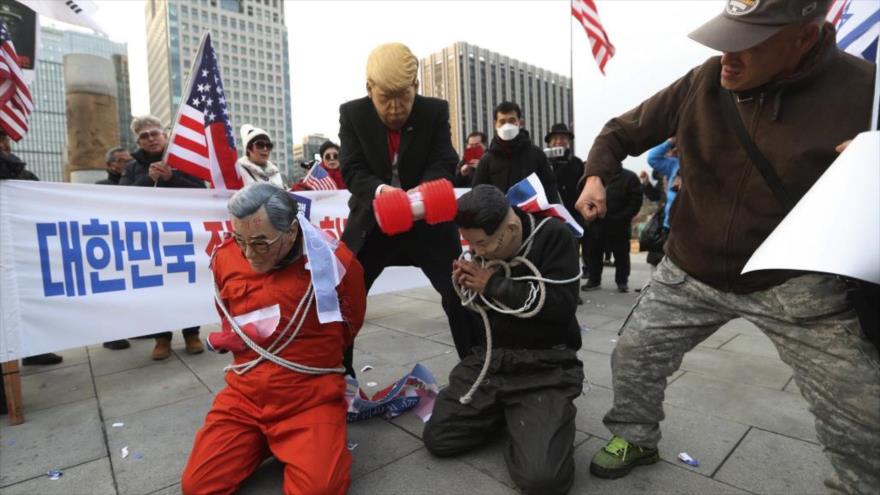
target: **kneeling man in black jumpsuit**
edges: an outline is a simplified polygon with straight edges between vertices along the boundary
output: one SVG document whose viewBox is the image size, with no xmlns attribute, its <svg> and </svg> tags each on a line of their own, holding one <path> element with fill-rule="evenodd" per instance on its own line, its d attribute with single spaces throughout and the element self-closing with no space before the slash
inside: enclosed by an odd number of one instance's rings
<svg viewBox="0 0 880 495">
<path fill-rule="evenodd" d="M 470 260 L 460 259 L 453 264 L 453 280 L 464 304 L 483 314 L 490 330 L 489 346 L 478 347 L 450 372 L 449 386 L 440 393 L 423 435 L 426 448 L 435 456 L 451 456 L 482 446 L 505 425 L 510 437 L 505 456 L 511 479 L 527 493 L 553 494 L 567 492 L 574 480 L 573 446 L 576 409 L 573 402 L 581 392 L 584 377 L 582 364 L 575 353 L 581 346 L 580 330 L 576 318 L 580 269 L 576 240 L 564 222 L 554 218 L 539 217 L 512 207 L 504 193 L 490 185 L 479 185 L 458 199 L 458 212 L 455 220 L 473 255 Z"/>
</svg>

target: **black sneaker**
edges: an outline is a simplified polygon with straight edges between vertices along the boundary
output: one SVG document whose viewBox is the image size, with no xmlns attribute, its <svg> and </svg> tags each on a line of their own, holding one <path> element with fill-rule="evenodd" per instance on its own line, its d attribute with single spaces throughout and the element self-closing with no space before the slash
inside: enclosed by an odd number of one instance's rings
<svg viewBox="0 0 880 495">
<path fill-rule="evenodd" d="M 44 353 L 46 354 L 41 354 L 24 358 L 23 360 L 23 365 L 27 366 L 34 365 L 52 365 L 61 363 L 63 361 L 63 357 L 59 355 L 52 353 Z"/>
<path fill-rule="evenodd" d="M 130 344 L 128 340 L 124 339 L 119 339 L 121 340 L 116 340 L 103 343 L 103 347 L 108 349 L 115 350 L 120 350 L 130 348 Z"/>
<path fill-rule="evenodd" d="M 597 281 L 589 281 L 588 283 L 583 286 L 582 286 L 581 290 L 584 291 L 590 291 L 599 289 L 601 285 L 601 282 Z"/>
<path fill-rule="evenodd" d="M 618 284 L 618 291 L 621 293 L 628 293 L 629 291 L 628 285 L 624 283 L 625 284 Z"/>
</svg>

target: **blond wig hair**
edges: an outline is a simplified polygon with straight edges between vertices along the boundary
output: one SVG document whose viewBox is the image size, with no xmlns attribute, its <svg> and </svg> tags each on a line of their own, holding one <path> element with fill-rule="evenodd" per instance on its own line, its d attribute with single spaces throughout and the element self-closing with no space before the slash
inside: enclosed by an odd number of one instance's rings
<svg viewBox="0 0 880 495">
<path fill-rule="evenodd" d="M 392 92 L 402 91 L 409 87 L 416 81 L 418 69 L 418 60 L 406 45 L 394 42 L 380 45 L 373 50 L 368 57 L 366 74 L 368 85 Z"/>
</svg>

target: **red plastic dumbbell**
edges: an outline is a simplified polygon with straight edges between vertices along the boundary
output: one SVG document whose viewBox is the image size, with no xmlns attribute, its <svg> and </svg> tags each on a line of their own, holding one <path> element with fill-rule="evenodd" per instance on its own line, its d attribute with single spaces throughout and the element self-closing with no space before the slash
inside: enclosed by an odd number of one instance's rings
<svg viewBox="0 0 880 495">
<path fill-rule="evenodd" d="M 405 232 L 411 229 L 414 222 L 423 219 L 429 224 L 436 224 L 453 220 L 457 212 L 457 204 L 452 183 L 444 178 L 424 183 L 408 192 L 400 190 L 380 195 L 373 200 L 373 206 L 375 217 L 381 230 L 388 235 L 393 235 Z"/>
</svg>

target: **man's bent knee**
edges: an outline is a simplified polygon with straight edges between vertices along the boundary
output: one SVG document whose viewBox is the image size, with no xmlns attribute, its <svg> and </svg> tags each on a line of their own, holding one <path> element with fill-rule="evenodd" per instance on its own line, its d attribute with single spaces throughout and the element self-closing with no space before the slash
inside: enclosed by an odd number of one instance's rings
<svg viewBox="0 0 880 495">
<path fill-rule="evenodd" d="M 471 445 L 465 445 L 448 435 L 444 435 L 444 429 L 433 426 L 429 421 L 425 427 L 422 435 L 424 444 L 429 453 L 437 457 L 450 457 L 467 451 L 471 449 Z"/>
<path fill-rule="evenodd" d="M 511 470 L 511 476 L 519 488 L 529 495 L 545 495 L 566 494 L 572 485 L 574 480 L 573 463 L 570 468 L 560 473 L 558 467 L 552 466 L 546 466 L 544 469 L 537 466 L 532 466 L 524 468 L 520 468 L 515 472 Z"/>
</svg>

